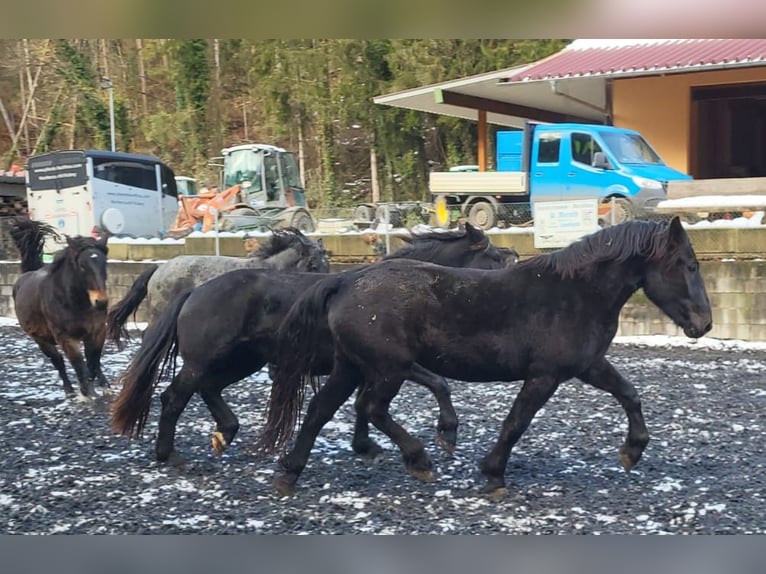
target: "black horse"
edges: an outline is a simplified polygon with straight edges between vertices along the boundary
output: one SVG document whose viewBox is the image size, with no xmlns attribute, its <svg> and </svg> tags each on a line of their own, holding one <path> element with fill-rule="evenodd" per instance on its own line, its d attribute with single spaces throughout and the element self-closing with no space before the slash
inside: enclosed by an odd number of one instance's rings
<svg viewBox="0 0 766 574">
<path fill-rule="evenodd" d="M 318 433 L 359 384 L 370 420 L 400 448 L 406 466 L 417 479 L 432 480 L 432 464 L 421 443 L 390 417 L 389 406 L 415 362 L 439 374 L 461 381 L 524 381 L 503 425 L 497 442 L 481 463 L 486 492 L 504 491 L 504 472 L 513 446 L 560 383 L 574 377 L 612 394 L 622 405 L 630 422 L 627 438 L 620 450 L 620 460 L 626 471 L 637 463 L 649 439 L 636 389 L 604 358 L 617 329 L 620 309 L 639 288 L 690 337 L 700 337 L 712 328 L 711 308 L 693 249 L 678 217 L 667 223 L 635 221 L 603 229 L 557 252 L 534 257 L 507 269 L 492 271 L 447 268 L 403 260 L 391 261 L 317 282 L 294 304 L 281 326 L 277 366 L 265 427 L 257 446 L 266 453 L 283 447 L 290 438 L 300 407 L 301 375 L 312 371 L 315 349 L 322 347 L 329 330 L 334 344 L 334 364 L 329 378 L 312 400 L 292 449 L 281 458 L 275 485 L 282 494 L 292 493 Z"/>
<path fill-rule="evenodd" d="M 174 437 L 177 420 L 193 394 L 198 391 L 218 424 L 212 440 L 212 447 L 218 455 L 231 443 L 239 428 L 238 420 L 220 395 L 224 388 L 273 362 L 276 354 L 276 334 L 284 315 L 305 290 L 321 279 L 333 275 L 253 269 L 229 272 L 179 296 L 146 331 L 141 347 L 120 379 L 123 387 L 113 406 L 112 425 L 116 432 L 130 436 L 140 436 L 149 411 L 154 387 L 166 372 L 173 371 L 176 356 L 180 354 L 184 364 L 162 395 L 162 409 L 156 446 L 156 458 L 161 461 L 182 462 L 174 450 Z M 409 244 L 389 257 L 402 253 L 411 258 L 425 258 L 443 264 L 456 262 L 482 268 L 500 268 L 518 261 L 518 254 L 514 251 L 507 255 L 500 254 L 481 230 L 468 226 L 465 230 L 416 235 Z M 442 445 L 449 449 L 454 448 L 458 423 L 446 381 L 414 364 L 406 376 L 412 380 L 429 388 L 436 396 L 440 409 L 438 428 Z M 352 447 L 358 453 L 373 456 L 381 449 L 369 439 L 366 411 L 360 410 Z M 326 345 L 316 349 L 318 357 L 313 375 L 329 374 L 332 365 L 332 349 L 328 335 Z M 208 312 L 211 307 L 216 308 L 216 314 Z"/>
<path fill-rule="evenodd" d="M 61 348 L 76 372 L 80 391 L 85 396 L 94 396 L 94 380 L 107 387 L 107 381 L 101 370 L 100 360 L 105 339 L 105 323 L 108 300 L 106 288 L 107 272 L 107 238 L 98 239 L 83 237 L 66 238 L 67 246 L 56 254 L 50 264 L 44 265 L 42 259 L 46 237 L 59 237 L 54 229 L 46 224 L 24 218 L 15 218 L 11 224 L 10 233 L 21 255 L 21 274 L 13 288 L 15 312 L 21 327 L 34 340 L 56 368 L 63 382 L 65 392 L 69 395 L 75 393 L 66 371 L 64 360 L 56 346 Z M 85 351 L 85 362 L 80 349 L 81 341 Z"/>
</svg>

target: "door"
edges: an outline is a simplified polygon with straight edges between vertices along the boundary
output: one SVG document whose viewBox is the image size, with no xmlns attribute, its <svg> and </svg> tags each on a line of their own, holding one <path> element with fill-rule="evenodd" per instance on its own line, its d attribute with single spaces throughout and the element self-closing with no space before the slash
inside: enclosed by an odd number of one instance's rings
<svg viewBox="0 0 766 574">
<path fill-rule="evenodd" d="M 562 163 L 564 138 L 560 132 L 547 132 L 535 133 L 532 148 L 532 162 L 530 162 L 530 181 L 529 185 L 531 201 L 553 201 L 562 199 L 567 165 Z"/>
<path fill-rule="evenodd" d="M 569 168 L 566 174 L 566 196 L 568 199 L 601 198 L 609 186 L 606 180 L 608 176 L 605 169 L 593 167 L 593 157 L 596 152 L 604 152 L 601 146 L 591 134 L 582 132 L 571 132 L 570 140 Z"/>
</svg>

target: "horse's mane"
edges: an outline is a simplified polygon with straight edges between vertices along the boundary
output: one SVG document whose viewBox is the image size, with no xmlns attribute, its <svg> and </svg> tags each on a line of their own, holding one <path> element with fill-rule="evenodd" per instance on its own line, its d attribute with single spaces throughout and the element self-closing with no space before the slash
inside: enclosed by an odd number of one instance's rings
<svg viewBox="0 0 766 574">
<path fill-rule="evenodd" d="M 467 230 L 463 228 L 451 229 L 453 230 L 443 231 L 431 230 L 418 232 L 410 231 L 411 237 L 402 237 L 402 239 L 408 243 L 396 251 L 385 256 L 383 260 L 394 258 L 406 258 L 408 254 L 417 253 L 421 253 L 440 248 L 443 243 L 457 241 L 465 238 L 467 234 Z"/>
<path fill-rule="evenodd" d="M 631 221 L 620 225 L 605 228 L 583 238 L 556 252 L 536 256 L 517 264 L 517 268 L 531 267 L 560 274 L 564 278 L 591 277 L 598 265 L 605 261 L 625 262 L 632 257 L 641 257 L 652 261 L 666 253 L 668 223 L 663 222 L 641 221 Z"/>
<path fill-rule="evenodd" d="M 53 272 L 62 267 L 66 261 L 73 261 L 84 249 L 97 249 L 106 255 L 109 252 L 107 246 L 94 238 L 85 236 L 67 237 L 67 246 L 57 252 L 54 256 L 53 260 L 50 264 L 50 271 Z"/>
<path fill-rule="evenodd" d="M 267 259 L 293 246 L 297 240 L 301 246 L 307 246 L 312 242 L 299 230 L 295 228 L 289 227 L 286 228 L 274 230 L 271 237 L 267 240 L 258 245 L 259 246 L 248 255 L 252 257 L 260 259 Z"/>
</svg>

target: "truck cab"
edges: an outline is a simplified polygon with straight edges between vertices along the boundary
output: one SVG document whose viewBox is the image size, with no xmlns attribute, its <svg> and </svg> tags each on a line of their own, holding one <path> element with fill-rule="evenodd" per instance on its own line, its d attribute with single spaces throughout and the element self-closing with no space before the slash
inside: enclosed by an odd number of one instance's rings
<svg viewBox="0 0 766 574">
<path fill-rule="evenodd" d="M 534 200 L 559 200 L 589 198 L 595 197 L 604 200 L 616 197 L 624 211 L 622 219 L 648 212 L 666 197 L 667 181 L 692 178 L 666 165 L 657 153 L 637 131 L 610 126 L 579 124 L 535 125 L 531 153 L 529 189 Z M 498 155 L 503 153 L 503 147 L 522 135 L 521 132 L 504 132 L 513 137 L 498 138 Z"/>
</svg>

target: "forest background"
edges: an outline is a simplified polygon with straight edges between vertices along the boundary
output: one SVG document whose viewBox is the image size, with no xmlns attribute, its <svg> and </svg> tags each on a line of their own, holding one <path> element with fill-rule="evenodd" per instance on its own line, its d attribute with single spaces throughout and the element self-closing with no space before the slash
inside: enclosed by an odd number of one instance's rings
<svg viewBox="0 0 766 574">
<path fill-rule="evenodd" d="M 224 147 L 251 142 L 266 143 L 286 148 L 299 156 L 311 207 L 341 207 L 372 200 L 373 192 L 383 201 L 426 200 L 428 171 L 476 161 L 477 122 L 373 104 L 373 96 L 532 62 L 563 49 L 567 40 L 435 40 L 431 39 L 375 40 L 314 39 L 300 40 L 182 39 L 0 39 L 0 155 L 3 169 L 24 165 L 29 156 L 58 149 L 110 149 L 110 123 L 108 90 L 102 88 L 102 78 L 108 78 L 113 86 L 116 150 L 154 155 L 169 164 L 177 174 L 196 177 L 202 186 L 217 184 L 218 170 L 208 164 Z"/>
</svg>

